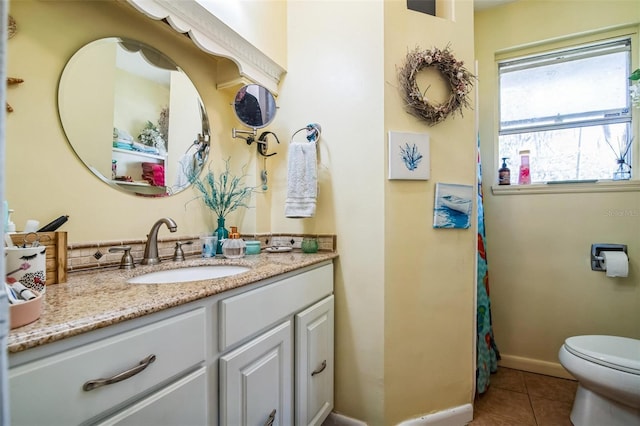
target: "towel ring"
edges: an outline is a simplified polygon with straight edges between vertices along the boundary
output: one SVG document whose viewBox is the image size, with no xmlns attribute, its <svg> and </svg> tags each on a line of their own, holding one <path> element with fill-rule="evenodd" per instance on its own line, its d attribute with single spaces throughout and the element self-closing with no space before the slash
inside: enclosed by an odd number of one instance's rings
<svg viewBox="0 0 640 426">
<path fill-rule="evenodd" d="M 318 142 L 320 138 L 321 128 L 319 124 L 313 123 L 306 126 L 294 132 L 291 138 L 292 143 L 294 138 L 300 131 L 307 131 L 307 137 L 308 142 Z"/>
</svg>

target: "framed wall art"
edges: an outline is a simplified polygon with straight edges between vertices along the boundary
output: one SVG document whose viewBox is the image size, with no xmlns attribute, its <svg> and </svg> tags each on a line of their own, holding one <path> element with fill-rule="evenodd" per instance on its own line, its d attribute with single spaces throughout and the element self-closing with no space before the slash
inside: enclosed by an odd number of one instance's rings
<svg viewBox="0 0 640 426">
<path fill-rule="evenodd" d="M 418 180 L 429 180 L 430 174 L 429 134 L 424 133 L 414 133 L 389 131 L 389 179 Z"/>
<path fill-rule="evenodd" d="M 433 228 L 459 228 L 466 229 L 470 227 L 472 209 L 474 196 L 475 196 L 473 185 L 448 184 L 444 183 L 436 183 Z"/>
</svg>

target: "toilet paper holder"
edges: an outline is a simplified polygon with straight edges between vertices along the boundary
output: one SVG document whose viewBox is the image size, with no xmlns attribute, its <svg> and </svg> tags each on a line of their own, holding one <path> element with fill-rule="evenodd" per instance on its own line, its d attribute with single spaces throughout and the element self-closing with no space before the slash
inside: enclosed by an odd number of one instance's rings
<svg viewBox="0 0 640 426">
<path fill-rule="evenodd" d="M 600 253 L 604 251 L 621 251 L 627 254 L 627 245 L 620 244 L 599 243 L 591 245 L 591 269 L 595 271 L 606 271 L 602 264 L 603 258 Z"/>
</svg>

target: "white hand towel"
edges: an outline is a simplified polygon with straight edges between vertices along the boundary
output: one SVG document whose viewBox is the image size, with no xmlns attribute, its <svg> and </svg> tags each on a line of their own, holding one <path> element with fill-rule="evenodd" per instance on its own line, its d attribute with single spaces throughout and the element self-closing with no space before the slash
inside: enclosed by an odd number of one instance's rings
<svg viewBox="0 0 640 426">
<path fill-rule="evenodd" d="M 288 174 L 287 197 L 285 203 L 285 216 L 289 218 L 300 218 L 313 217 L 315 213 L 317 194 L 317 162 L 316 141 L 310 142 L 291 142 L 289 146 L 288 155 Z"/>
<path fill-rule="evenodd" d="M 178 164 L 177 171 L 173 190 L 177 192 L 187 187 L 191 184 L 191 178 L 195 177 L 195 173 L 194 156 L 193 154 L 186 153 L 179 159 Z"/>
</svg>

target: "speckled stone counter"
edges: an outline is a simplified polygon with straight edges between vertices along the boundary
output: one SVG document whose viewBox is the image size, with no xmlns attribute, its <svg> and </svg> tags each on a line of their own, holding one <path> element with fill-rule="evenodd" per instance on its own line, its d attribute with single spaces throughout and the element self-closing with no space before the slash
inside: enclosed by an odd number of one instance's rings
<svg viewBox="0 0 640 426">
<path fill-rule="evenodd" d="M 8 340 L 8 352 L 14 353 L 166 309 L 223 292 L 328 260 L 337 258 L 337 252 L 320 252 L 313 254 L 290 252 L 286 253 L 264 253 L 235 260 L 219 258 L 212 259 L 192 258 L 182 262 L 165 261 L 154 266 L 138 266 L 132 270 L 107 269 L 69 274 L 66 283 L 47 286 L 41 317 L 33 323 L 11 330 Z M 215 264 L 248 266 L 251 270 L 234 276 L 175 284 L 127 284 L 127 280 L 135 276 L 155 271 L 185 267 Z"/>
</svg>

